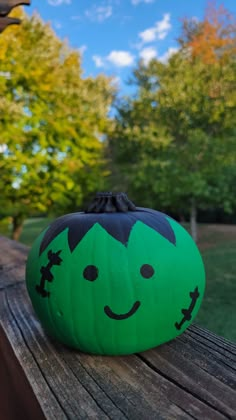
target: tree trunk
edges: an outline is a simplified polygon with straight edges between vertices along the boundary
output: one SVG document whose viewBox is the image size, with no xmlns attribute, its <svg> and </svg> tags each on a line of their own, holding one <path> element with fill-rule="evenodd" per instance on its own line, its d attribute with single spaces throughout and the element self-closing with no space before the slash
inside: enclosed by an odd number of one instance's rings
<svg viewBox="0 0 236 420">
<path fill-rule="evenodd" d="M 23 226 L 24 218 L 22 215 L 17 215 L 13 217 L 12 224 L 12 239 L 18 241 L 22 231 Z"/>
<path fill-rule="evenodd" d="M 197 241 L 197 212 L 196 203 L 194 198 L 192 198 L 191 203 L 190 220 L 190 229 L 192 237 L 196 243 Z"/>
<path fill-rule="evenodd" d="M 181 224 L 186 222 L 185 215 L 181 213 L 179 215 L 179 220 Z"/>
</svg>

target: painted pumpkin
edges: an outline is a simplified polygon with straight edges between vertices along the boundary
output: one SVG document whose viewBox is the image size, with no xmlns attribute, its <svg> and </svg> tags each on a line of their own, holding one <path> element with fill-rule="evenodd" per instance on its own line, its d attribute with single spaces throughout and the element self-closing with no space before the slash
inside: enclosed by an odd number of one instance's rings
<svg viewBox="0 0 236 420">
<path fill-rule="evenodd" d="M 86 211 L 66 215 L 55 220 L 38 238 L 34 244 L 28 257 L 26 275 L 27 288 L 35 310 L 45 330 L 52 336 L 65 344 L 89 353 L 109 355 L 125 355 L 146 350 L 173 339 L 188 327 L 197 313 L 203 297 L 205 282 L 204 268 L 200 254 L 193 240 L 183 227 L 165 214 L 149 209 L 135 207 L 125 194 L 99 193 Z"/>
</svg>

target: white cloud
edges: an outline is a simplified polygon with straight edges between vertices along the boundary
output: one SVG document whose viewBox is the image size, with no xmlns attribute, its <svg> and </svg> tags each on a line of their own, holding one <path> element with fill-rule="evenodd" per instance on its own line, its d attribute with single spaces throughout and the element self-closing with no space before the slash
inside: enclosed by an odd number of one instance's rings
<svg viewBox="0 0 236 420">
<path fill-rule="evenodd" d="M 100 22 L 100 23 L 112 16 L 112 6 L 108 5 L 109 6 L 97 6 L 95 5 L 85 11 L 85 16 L 91 20 L 92 21 L 96 22 Z"/>
<path fill-rule="evenodd" d="M 165 38 L 172 27 L 170 21 L 170 15 L 171 14 L 167 13 L 163 15 L 163 19 L 159 21 L 156 22 L 154 26 L 147 29 L 142 32 L 139 33 L 139 38 L 141 38 L 141 45 L 158 40 L 158 39 L 161 40 Z"/>
<path fill-rule="evenodd" d="M 126 67 L 132 65 L 134 61 L 134 57 L 130 52 L 126 51 L 117 51 L 113 50 L 106 58 L 106 60 L 112 64 L 118 67 Z"/>
<path fill-rule="evenodd" d="M 72 20 L 73 20 L 77 21 L 82 19 L 83 18 L 79 15 L 73 15 L 69 18 Z"/>
<path fill-rule="evenodd" d="M 11 79 L 11 73 L 7 71 L 8 72 L 4 71 L 0 71 L 0 77 L 3 77 L 7 79 Z"/>
<path fill-rule="evenodd" d="M 126 51 L 119 51 L 113 50 L 107 56 L 103 57 L 102 57 L 98 55 L 94 55 L 92 58 L 97 68 L 106 67 L 109 65 L 112 65 L 118 67 L 127 67 L 133 64 L 135 58 L 130 52 Z"/>
<path fill-rule="evenodd" d="M 92 55 L 92 58 L 94 62 L 96 67 L 99 68 L 104 67 L 105 65 L 105 63 L 102 57 L 98 55 L 94 55 L 93 57 Z"/>
<path fill-rule="evenodd" d="M 164 14 L 163 19 L 160 21 L 156 22 L 156 28 L 157 34 L 159 39 L 161 39 L 165 38 L 171 28 L 170 18 L 170 14 L 169 13 L 165 13 L 167 14 Z"/>
<path fill-rule="evenodd" d="M 87 46 L 85 45 L 83 45 L 78 48 L 78 49 L 81 55 L 83 55 L 86 50 L 87 50 Z"/>
<path fill-rule="evenodd" d="M 131 0 L 131 2 L 133 5 L 137 5 L 143 2 L 144 3 L 151 4 L 149 3 L 153 3 L 156 1 L 154 0 Z"/>
<path fill-rule="evenodd" d="M 166 64 L 170 58 L 172 56 L 176 53 L 178 52 L 178 48 L 176 47 L 170 47 L 163 55 L 158 57 L 158 60 L 162 62 L 164 64 Z"/>
<path fill-rule="evenodd" d="M 48 0 L 48 4 L 52 6 L 59 6 L 63 4 L 70 4 L 71 2 L 71 0 Z"/>
<path fill-rule="evenodd" d="M 120 77 L 118 76 L 114 76 L 112 79 L 111 84 L 112 82 L 112 84 L 116 89 L 120 89 L 121 84 L 122 82 Z"/>
<path fill-rule="evenodd" d="M 157 57 L 157 50 L 153 47 L 148 47 L 141 50 L 139 55 L 145 65 L 146 65 L 153 59 Z"/>
<path fill-rule="evenodd" d="M 57 21 L 54 21 L 53 24 L 56 29 L 61 29 L 62 27 L 62 26 L 61 22 Z"/>
<path fill-rule="evenodd" d="M 2 153 L 6 152 L 7 149 L 7 145 L 5 144 L 0 144 L 0 153 Z"/>
<path fill-rule="evenodd" d="M 144 31 L 140 33 L 139 32 L 139 36 L 144 44 L 150 42 L 155 41 L 156 37 L 156 28 L 154 27 L 147 29 Z"/>
</svg>

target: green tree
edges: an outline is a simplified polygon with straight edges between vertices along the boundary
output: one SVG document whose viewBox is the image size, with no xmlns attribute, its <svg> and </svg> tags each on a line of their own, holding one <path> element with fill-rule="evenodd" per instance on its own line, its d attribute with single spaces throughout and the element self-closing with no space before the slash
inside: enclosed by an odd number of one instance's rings
<svg viewBox="0 0 236 420">
<path fill-rule="evenodd" d="M 101 139 L 109 125 L 108 113 L 114 94 L 110 79 L 102 75 L 95 78 L 82 76 L 81 59 L 78 51 L 70 49 L 66 43 L 57 38 L 52 29 L 37 16 L 29 17 L 18 11 L 24 21 L 20 27 L 10 27 L 0 37 L 0 196 L 1 214 L 11 215 L 13 219 L 13 238 L 18 239 L 22 226 L 23 220 L 32 213 L 51 211 L 57 214 L 66 211 L 75 211 L 93 191 L 102 186 L 103 179 L 107 172 L 104 162 L 103 143 Z"/>
<path fill-rule="evenodd" d="M 125 172 L 128 186 L 135 196 L 140 196 L 145 204 L 166 207 L 176 212 L 190 212 L 192 236 L 197 239 L 196 221 L 197 217 L 197 209 L 219 206 L 230 211 L 235 203 L 235 189 L 232 189 L 232 179 L 236 162 L 235 123 L 236 100 L 235 83 L 236 66 L 234 50 L 235 38 L 230 37 L 230 42 L 221 46 L 220 54 L 206 56 L 206 44 L 201 51 L 199 40 L 196 49 L 191 48 L 196 36 L 200 37 L 206 26 L 195 22 L 195 29 L 184 21 L 185 35 L 179 51 L 170 58 L 166 64 L 154 59 L 146 66 L 141 62 L 134 74 L 134 81 L 137 87 L 136 97 L 127 101 L 120 107 L 114 131 L 110 137 L 109 148 L 115 163 L 119 165 L 120 172 Z M 224 19 L 225 29 L 233 23 Z M 215 46 L 210 44 L 211 37 L 208 44 L 209 50 Z M 212 23 L 209 19 L 207 30 Z M 226 32 L 221 28 L 222 35 Z M 232 54 L 228 54 L 231 47 Z"/>
</svg>

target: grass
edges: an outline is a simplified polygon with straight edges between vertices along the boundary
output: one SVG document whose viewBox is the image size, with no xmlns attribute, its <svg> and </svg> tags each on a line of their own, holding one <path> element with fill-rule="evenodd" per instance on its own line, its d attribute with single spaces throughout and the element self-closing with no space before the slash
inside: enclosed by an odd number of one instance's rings
<svg viewBox="0 0 236 420">
<path fill-rule="evenodd" d="M 207 281 L 205 295 L 202 305 L 196 319 L 196 322 L 212 331 L 233 341 L 236 341 L 236 313 L 235 309 L 236 295 L 236 241 L 216 246 L 208 249 L 202 253 L 206 271 Z"/>
<path fill-rule="evenodd" d="M 20 237 L 20 242 L 21 242 L 27 245 L 31 246 L 33 242 L 42 230 L 48 226 L 51 220 L 52 219 L 46 218 L 32 218 L 25 221 L 22 233 Z"/>
<path fill-rule="evenodd" d="M 196 323 L 232 341 L 236 341 L 236 309 L 236 257 L 236 225 L 210 225 L 204 224 L 199 226 L 198 231 L 199 238 L 198 245 L 202 255 L 206 272 L 206 289 L 204 299 L 198 314 L 195 320 Z"/>
<path fill-rule="evenodd" d="M 206 290 L 203 302 L 195 322 L 208 329 L 233 341 L 236 341 L 236 310 L 235 312 L 236 302 L 236 226 L 228 225 L 205 225 L 199 225 L 199 241 L 198 245 L 202 254 L 205 266 L 207 281 Z M 32 218 L 25 222 L 20 241 L 30 246 L 36 237 L 49 223 L 51 219 L 41 218 Z M 0 232 L 9 237 L 9 231 L 5 225 L 2 229 L 0 225 Z"/>
</svg>

